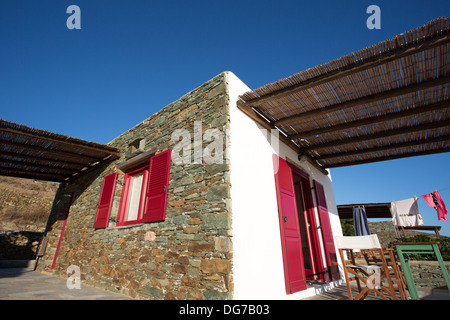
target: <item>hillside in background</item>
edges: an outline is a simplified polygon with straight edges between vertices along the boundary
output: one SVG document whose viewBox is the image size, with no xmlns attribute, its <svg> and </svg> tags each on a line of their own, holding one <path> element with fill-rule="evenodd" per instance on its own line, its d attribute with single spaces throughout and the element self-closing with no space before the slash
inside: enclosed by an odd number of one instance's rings
<svg viewBox="0 0 450 320">
<path fill-rule="evenodd" d="M 59 186 L 58 184 L 50 182 L 26 179 L 0 176 L 0 231 L 10 230 L 23 231 L 21 230 L 32 231 L 44 231 L 49 214 L 52 207 L 55 194 Z"/>
</svg>

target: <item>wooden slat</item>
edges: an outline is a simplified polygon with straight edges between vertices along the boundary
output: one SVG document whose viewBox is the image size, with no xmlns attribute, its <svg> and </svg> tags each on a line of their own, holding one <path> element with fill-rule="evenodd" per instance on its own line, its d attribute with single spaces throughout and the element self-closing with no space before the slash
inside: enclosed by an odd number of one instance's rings
<svg viewBox="0 0 450 320">
<path fill-rule="evenodd" d="M 60 166 L 61 165 L 77 170 L 81 169 L 86 166 L 84 165 L 86 164 L 82 164 L 65 160 L 60 160 L 44 158 L 44 157 L 33 156 L 26 154 L 22 153 L 18 153 L 2 151 L 0 153 L 0 158 L 11 157 L 18 159 L 25 159 L 28 161 L 41 161 L 50 165 Z"/>
<path fill-rule="evenodd" d="M 252 119 L 262 126 L 270 132 L 273 129 L 280 131 L 276 128 L 270 123 L 257 114 L 253 109 L 245 108 L 242 109 L 238 103 L 238 108 L 246 114 Z M 279 135 L 279 139 L 298 154 L 301 153 L 301 149 L 295 144 L 290 140 L 285 137 L 281 132 Z M 315 161 L 311 159 L 309 159 L 310 163 L 314 166 L 321 172 L 326 175 L 328 174 L 328 171 L 327 171 Z M 309 155 L 304 155 L 306 156 L 310 158 Z"/>
<path fill-rule="evenodd" d="M 81 170 L 75 173 L 69 177 L 64 178 L 64 182 L 71 182 L 90 173 L 106 166 L 111 162 L 115 160 L 116 158 L 115 156 L 111 155 L 106 158 L 89 166 L 86 170 Z"/>
<path fill-rule="evenodd" d="M 299 90 L 299 89 L 304 90 L 318 85 L 327 82 L 375 67 L 403 57 L 413 55 L 437 46 L 448 44 L 450 41 L 450 34 L 446 33 L 424 41 L 420 43 L 416 43 L 409 46 L 386 52 L 382 55 L 375 56 L 364 61 L 364 63 L 355 64 L 351 64 L 326 74 L 321 75 L 280 90 L 268 93 L 259 97 L 247 100 L 246 104 L 248 107 L 260 105 L 271 100 L 277 99 L 283 96 L 289 95 Z"/>
<path fill-rule="evenodd" d="M 384 99 L 391 98 L 407 94 L 415 91 L 428 89 L 429 88 L 445 84 L 450 82 L 450 76 L 445 76 L 443 77 L 409 85 L 408 86 L 390 90 L 358 98 L 353 100 L 338 104 L 325 107 L 324 108 L 316 109 L 279 120 L 274 122 L 274 126 L 280 126 L 284 124 L 293 123 L 300 120 L 314 116 L 318 116 L 333 112 L 340 111 L 349 108 L 368 103 L 372 103 Z"/>
<path fill-rule="evenodd" d="M 9 141 L 4 139 L 0 138 L 0 143 L 11 146 L 18 147 L 24 152 L 28 150 L 40 153 L 44 158 L 44 156 L 49 159 L 53 159 L 54 155 L 57 155 L 63 157 L 69 157 L 71 162 L 78 162 L 85 165 L 86 161 L 93 162 L 101 160 L 103 158 L 97 158 L 89 156 L 79 154 L 71 152 L 63 151 L 48 149 L 44 147 Z"/>
<path fill-rule="evenodd" d="M 44 163 L 38 163 L 31 161 L 24 159 L 26 160 L 17 160 L 0 158 L 0 167 L 2 163 L 13 164 L 15 169 L 18 166 L 25 166 L 25 167 L 29 166 L 38 168 L 45 171 L 46 172 L 50 173 L 55 172 L 62 173 L 70 175 L 76 172 L 77 172 L 77 170 L 66 168 L 59 167 L 52 165 Z"/>
<path fill-rule="evenodd" d="M 10 162 L 0 161 L 0 167 L 4 170 L 21 171 L 41 173 L 47 173 L 53 175 L 53 174 L 65 176 L 73 174 L 74 172 L 73 170 L 69 170 L 60 168 L 54 168 L 43 166 L 36 165 L 32 164 L 22 164 L 24 163 L 19 164 L 14 162 Z"/>
<path fill-rule="evenodd" d="M 255 120 L 279 129 L 286 134 L 287 143 L 293 142 L 299 150 L 299 155 L 307 155 L 325 168 L 339 162 L 348 164 L 363 163 L 405 156 L 405 153 L 415 155 L 424 153 L 445 152 L 449 133 L 450 110 L 449 106 L 450 96 L 450 36 L 449 19 L 444 17 L 433 20 L 426 25 L 342 57 L 248 92 L 240 96 L 239 108 L 245 112 L 249 109 L 257 110 Z"/>
<path fill-rule="evenodd" d="M 445 136 L 440 136 L 432 138 L 426 138 L 418 140 L 386 145 L 377 147 L 367 148 L 362 149 L 353 151 L 349 151 L 338 153 L 334 153 L 322 155 L 313 158 L 318 161 L 322 160 L 352 156 L 371 153 L 397 149 L 414 146 L 421 145 L 429 144 L 438 142 L 449 141 L 450 143 L 450 135 L 443 135 Z"/>
<path fill-rule="evenodd" d="M 29 127 L 0 119 L 0 174 L 19 177 L 60 182 L 77 178 L 86 174 L 119 157 L 119 153 L 118 149 L 113 147 L 66 136 L 42 130 Z"/>
<path fill-rule="evenodd" d="M 30 127 L 23 125 L 0 119 L 0 131 L 8 132 L 17 134 L 23 137 L 42 139 L 49 141 L 65 144 L 69 144 L 73 147 L 82 147 L 85 149 L 90 149 L 99 152 L 114 153 L 112 154 L 118 155 L 118 150 L 115 148 L 108 145 L 101 144 L 67 136 L 35 128 Z"/>
<path fill-rule="evenodd" d="M 64 175 L 62 175 L 46 173 L 30 171 L 14 170 L 9 169 L 7 170 L 0 168 L 0 175 L 15 177 L 18 177 L 32 179 L 36 179 L 49 181 L 60 182 L 65 181 L 63 180 L 67 177 Z"/>
<path fill-rule="evenodd" d="M 120 154 L 116 151 L 106 150 L 105 147 L 98 146 L 78 143 L 74 142 L 73 139 L 59 139 L 48 136 L 41 134 L 28 132 L 21 130 L 14 129 L 10 128 L 0 127 L 0 131 L 36 139 L 41 139 L 47 142 L 50 141 L 55 142 L 59 145 L 64 145 L 76 148 L 82 147 L 82 149 L 87 150 L 95 151 L 97 153 L 103 153 L 105 158 L 109 153 L 117 156 Z"/>
<path fill-rule="evenodd" d="M 440 121 L 428 123 L 423 123 L 413 126 L 403 127 L 396 129 L 388 130 L 371 134 L 353 137 L 347 139 L 333 140 L 321 144 L 311 145 L 303 148 L 302 147 L 303 151 L 308 151 L 327 147 L 336 146 L 354 143 L 358 143 L 364 141 L 382 138 L 397 135 L 437 128 L 448 126 L 450 126 L 450 119 L 446 119 Z"/>
<path fill-rule="evenodd" d="M 421 114 L 429 112 L 446 108 L 450 108 L 450 100 L 446 100 L 440 102 L 408 109 L 396 112 L 388 113 L 380 116 L 378 115 L 362 119 L 347 122 L 340 124 L 322 128 L 301 132 L 294 135 L 289 136 L 290 139 L 295 139 L 327 133 L 338 131 L 345 130 L 362 126 L 386 121 L 393 120 L 413 115 Z"/>
<path fill-rule="evenodd" d="M 330 164 L 323 165 L 328 168 L 332 168 L 348 166 L 364 164 L 377 162 L 391 160 L 404 158 L 418 156 L 450 152 L 450 147 L 446 147 L 444 148 L 435 149 L 424 151 L 418 152 L 414 152 L 385 156 L 372 158 L 363 160 L 359 160 L 344 162 L 338 162 Z"/>
</svg>

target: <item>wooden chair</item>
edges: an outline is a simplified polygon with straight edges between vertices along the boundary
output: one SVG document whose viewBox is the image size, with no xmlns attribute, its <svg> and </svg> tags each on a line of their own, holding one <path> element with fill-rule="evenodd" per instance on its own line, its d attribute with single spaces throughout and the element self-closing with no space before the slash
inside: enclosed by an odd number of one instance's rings
<svg viewBox="0 0 450 320">
<path fill-rule="evenodd" d="M 345 237 L 337 236 L 335 238 L 336 242 L 343 265 L 345 279 L 350 300 L 360 300 L 365 298 L 370 292 L 374 292 L 378 296 L 386 300 L 398 300 L 391 276 L 392 273 L 386 260 L 385 253 L 380 244 L 376 235 L 368 236 Z M 360 252 L 364 255 L 368 255 L 370 263 L 357 263 L 355 256 L 355 252 Z M 351 290 L 350 281 L 356 281 L 359 293 L 354 299 Z M 361 284 L 365 284 L 363 289 Z"/>
<path fill-rule="evenodd" d="M 401 266 L 400 262 L 395 258 L 395 249 L 384 249 L 384 257 L 386 261 L 388 267 L 388 271 L 395 291 L 399 293 L 401 300 L 407 300 L 406 283 L 401 270 Z M 373 255 L 371 251 L 361 250 L 362 255 L 363 255 L 365 260 L 368 265 L 375 265 L 382 266 L 383 262 L 377 255 Z"/>
</svg>

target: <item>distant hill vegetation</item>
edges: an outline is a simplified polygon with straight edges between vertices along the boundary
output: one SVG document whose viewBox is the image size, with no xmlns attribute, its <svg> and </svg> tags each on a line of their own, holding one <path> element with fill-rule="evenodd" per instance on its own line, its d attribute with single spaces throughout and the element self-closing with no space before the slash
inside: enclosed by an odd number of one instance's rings
<svg viewBox="0 0 450 320">
<path fill-rule="evenodd" d="M 55 194 L 59 186 L 58 184 L 50 182 L 27 179 L 0 176 L 0 231 L 10 230 L 21 231 L 35 231 L 44 232 L 46 223 L 52 207 Z"/>
</svg>

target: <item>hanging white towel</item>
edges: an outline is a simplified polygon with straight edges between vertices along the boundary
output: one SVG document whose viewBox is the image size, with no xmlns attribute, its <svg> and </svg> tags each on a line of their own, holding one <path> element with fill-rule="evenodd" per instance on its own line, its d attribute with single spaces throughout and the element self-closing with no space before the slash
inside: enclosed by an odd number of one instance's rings
<svg viewBox="0 0 450 320">
<path fill-rule="evenodd" d="M 397 226 L 419 226 L 424 224 L 423 219 L 419 212 L 418 208 L 417 199 L 411 198 L 412 199 L 407 199 L 399 201 L 393 201 L 392 204 L 393 223 Z"/>
</svg>

